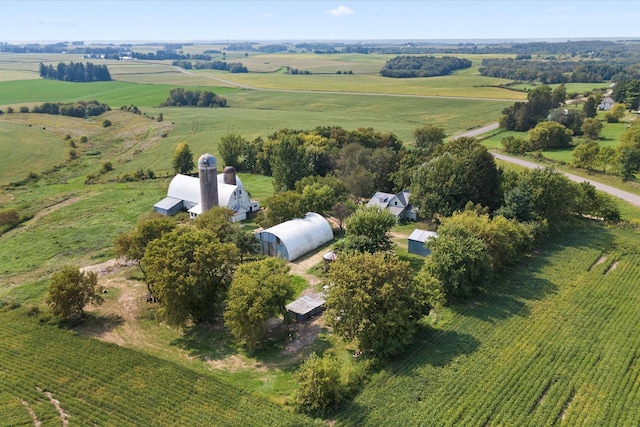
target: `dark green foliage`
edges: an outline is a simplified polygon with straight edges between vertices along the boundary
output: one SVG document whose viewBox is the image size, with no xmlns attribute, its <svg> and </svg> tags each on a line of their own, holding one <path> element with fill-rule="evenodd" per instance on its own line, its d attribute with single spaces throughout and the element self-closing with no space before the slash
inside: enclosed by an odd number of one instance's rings
<svg viewBox="0 0 640 427">
<path fill-rule="evenodd" d="M 294 218 L 301 218 L 306 212 L 302 203 L 302 196 L 298 193 L 294 191 L 288 191 L 275 194 L 266 199 L 264 203 L 265 207 L 258 215 L 257 222 L 263 227 L 267 228 L 276 225 Z"/>
<path fill-rule="evenodd" d="M 196 229 L 191 227 L 178 227 L 171 232 L 163 234 L 160 238 L 148 243 L 142 263 L 147 278 L 161 306 L 157 314 L 157 319 L 175 327 L 184 326 L 190 321 L 198 322 L 212 319 L 218 306 L 223 300 L 233 276 L 238 259 L 238 249 L 232 243 L 221 243 L 212 231 Z"/>
<path fill-rule="evenodd" d="M 525 131 L 535 127 L 537 123 L 546 118 L 550 109 L 558 107 L 558 99 L 554 99 L 552 89 L 548 86 L 544 85 L 537 87 L 529 92 L 527 96 L 528 103 L 518 102 L 502 111 L 503 115 L 500 120 L 500 127 L 508 130 L 521 131 Z"/>
<path fill-rule="evenodd" d="M 111 109 L 109 105 L 93 100 L 91 101 L 79 101 L 75 103 L 51 103 L 47 102 L 33 107 L 32 112 L 35 113 L 39 113 L 68 116 L 81 118 L 94 116 L 98 116 Z"/>
<path fill-rule="evenodd" d="M 109 127 L 113 124 L 112 123 L 110 120 L 106 119 L 102 121 L 102 127 Z"/>
<path fill-rule="evenodd" d="M 77 266 L 64 266 L 53 275 L 49 287 L 46 301 L 52 309 L 54 315 L 62 319 L 67 319 L 73 316 L 79 315 L 84 318 L 84 306 L 90 303 L 96 305 L 101 304 L 103 300 L 98 291 L 97 287 L 98 283 L 96 274 L 92 272 L 81 272 Z"/>
<path fill-rule="evenodd" d="M 220 142 L 218 145 L 218 151 L 223 161 L 225 166 L 233 166 L 237 171 L 241 171 L 245 161 L 242 160 L 243 154 L 247 152 L 247 148 L 248 142 L 238 134 L 228 134 L 220 138 Z"/>
<path fill-rule="evenodd" d="M 369 207 L 364 206 L 359 208 L 350 216 L 346 220 L 346 236 L 345 249 L 372 253 L 390 251 L 393 247 L 393 243 L 390 234 L 390 230 L 396 223 L 396 219 L 390 211 L 373 206 Z"/>
<path fill-rule="evenodd" d="M 432 125 L 426 125 L 417 129 L 413 132 L 416 147 L 421 148 L 426 150 L 426 154 L 428 155 L 432 153 L 443 144 L 444 139 L 446 136 L 444 128 Z"/>
<path fill-rule="evenodd" d="M 387 358 L 397 354 L 413 341 L 420 319 L 429 312 L 430 308 L 420 287 L 413 279 L 412 271 L 408 262 L 399 260 L 397 256 L 381 253 L 370 254 L 372 253 L 343 253 L 333 262 L 329 271 L 330 286 L 327 293 L 325 318 L 335 334 L 348 341 L 357 341 L 359 348 L 381 358 Z"/>
<path fill-rule="evenodd" d="M 52 64 L 47 66 L 41 63 L 39 68 L 40 78 L 76 82 L 105 81 L 110 81 L 111 77 L 110 73 L 106 65 L 95 65 L 88 61 L 86 65 L 80 62 L 74 63 L 73 61 L 68 64 L 60 62 L 55 69 Z"/>
<path fill-rule="evenodd" d="M 466 59 L 447 56 L 443 57 L 425 56 L 398 56 L 388 61 L 380 72 L 381 75 L 385 77 L 405 78 L 412 77 L 423 77 L 444 76 L 456 70 L 471 67 L 471 61 Z"/>
<path fill-rule="evenodd" d="M 306 359 L 295 374 L 297 385 L 295 401 L 301 410 L 316 415 L 324 415 L 331 409 L 336 407 L 347 396 L 347 388 L 342 380 L 340 370 L 340 361 L 336 358 L 328 354 L 320 357 L 314 352 L 310 357 Z"/>
<path fill-rule="evenodd" d="M 15 209 L 8 209 L 0 211 L 0 234 L 5 232 L 17 226 L 20 222 L 20 217 L 19 212 Z"/>
<path fill-rule="evenodd" d="M 553 121 L 549 121 L 540 123 L 528 133 L 529 143 L 533 150 L 539 150 L 553 148 L 564 148 L 568 147 L 572 140 L 572 131 L 561 124 Z"/>
<path fill-rule="evenodd" d="M 447 302 L 467 296 L 486 285 L 492 276 L 491 260 L 487 251 L 487 244 L 470 230 L 459 226 L 449 226 L 438 230 L 439 236 L 429 241 L 428 246 L 431 251 L 430 257 L 425 261 L 423 278 L 432 277 Z"/>
<path fill-rule="evenodd" d="M 174 88 L 170 90 L 168 98 L 159 106 L 164 107 L 182 107 L 186 106 L 203 107 L 226 107 L 227 103 L 225 98 L 221 97 L 210 91 L 190 90 L 182 88 Z"/>
<path fill-rule="evenodd" d="M 421 165 L 414 174 L 411 189 L 411 202 L 420 209 L 420 215 L 428 219 L 450 216 L 454 211 L 462 209 L 470 201 L 494 210 L 500 205 L 502 197 L 500 182 L 500 175 L 494 160 L 490 153 L 474 139 L 464 138 L 459 138 L 444 145 L 443 149 L 444 153 Z"/>
<path fill-rule="evenodd" d="M 502 138 L 501 143 L 507 153 L 514 154 L 523 154 L 527 152 L 532 151 L 531 145 L 527 139 L 515 136 L 509 136 Z"/>
<path fill-rule="evenodd" d="M 272 173 L 274 180 L 274 185 L 276 192 L 292 190 L 295 188 L 295 183 L 302 178 L 311 174 L 311 170 L 303 143 L 297 136 L 289 135 L 281 138 L 278 143 L 274 145 L 270 160 Z"/>
<path fill-rule="evenodd" d="M 258 351 L 262 346 L 266 331 L 266 321 L 272 318 L 281 316 L 286 319 L 288 314 L 285 305 L 294 298 L 294 288 L 293 277 L 287 273 L 289 269 L 282 259 L 274 257 L 269 257 L 264 259 L 239 265 L 235 273 L 229 289 L 224 314 L 225 325 L 230 328 L 233 335 L 237 338 L 243 340 L 249 349 Z"/>
</svg>

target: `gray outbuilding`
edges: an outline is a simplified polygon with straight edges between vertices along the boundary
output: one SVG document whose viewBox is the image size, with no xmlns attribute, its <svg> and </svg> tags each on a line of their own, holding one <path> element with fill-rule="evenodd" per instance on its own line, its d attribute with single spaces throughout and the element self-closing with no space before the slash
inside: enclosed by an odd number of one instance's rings
<svg viewBox="0 0 640 427">
<path fill-rule="evenodd" d="M 424 256 L 430 255 L 431 251 L 424 244 L 431 239 L 437 238 L 438 234 L 436 232 L 418 229 L 415 229 L 411 234 L 408 239 L 408 253 Z"/>
<path fill-rule="evenodd" d="M 286 305 L 285 307 L 288 312 L 292 314 L 297 322 L 301 322 L 317 315 L 321 314 L 324 310 L 325 298 L 320 294 L 315 293 L 305 295 Z"/>
<path fill-rule="evenodd" d="M 286 261 L 292 261 L 319 247 L 333 239 L 333 233 L 329 222 L 323 217 L 317 213 L 309 212 L 302 218 L 293 219 L 269 228 L 257 233 L 262 254 L 272 256 L 277 256 L 282 258 Z"/>
</svg>

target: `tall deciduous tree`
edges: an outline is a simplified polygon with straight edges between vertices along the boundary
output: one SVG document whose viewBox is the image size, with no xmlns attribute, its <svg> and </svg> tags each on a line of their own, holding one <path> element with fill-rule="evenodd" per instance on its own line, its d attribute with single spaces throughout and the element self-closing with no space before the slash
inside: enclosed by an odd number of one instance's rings
<svg viewBox="0 0 640 427">
<path fill-rule="evenodd" d="M 428 245 L 431 250 L 431 255 L 425 262 L 421 278 L 434 278 L 445 300 L 449 302 L 457 298 L 464 297 L 487 284 L 492 275 L 491 260 L 487 251 L 487 244 L 470 230 L 458 226 L 440 230 L 437 238 L 430 241 Z"/>
<path fill-rule="evenodd" d="M 303 143 L 294 135 L 284 135 L 274 147 L 270 157 L 271 168 L 274 180 L 274 185 L 276 192 L 280 192 L 294 190 L 296 182 L 306 176 L 311 174 L 311 170 Z"/>
<path fill-rule="evenodd" d="M 90 303 L 96 305 L 102 304 L 103 300 L 97 290 L 97 275 L 92 272 L 81 272 L 77 266 L 63 266 L 60 270 L 53 274 L 49 287 L 46 301 L 52 309 L 54 315 L 62 319 L 66 319 L 78 314 L 84 318 L 84 307 Z"/>
<path fill-rule="evenodd" d="M 594 118 L 587 118 L 582 122 L 581 130 L 584 136 L 589 139 L 594 140 L 599 139 L 600 133 L 603 127 L 602 123 L 598 120 Z"/>
<path fill-rule="evenodd" d="M 443 144 L 444 139 L 446 136 L 444 128 L 432 125 L 426 125 L 414 130 L 413 134 L 416 146 L 427 150 L 428 154 L 432 153 Z"/>
<path fill-rule="evenodd" d="M 263 227 L 270 227 L 276 225 L 294 218 L 299 218 L 303 217 L 305 213 L 301 195 L 293 190 L 275 194 L 265 200 L 265 209 L 260 212 L 257 219 L 258 223 Z"/>
<path fill-rule="evenodd" d="M 154 292 L 161 306 L 157 314 L 159 321 L 164 321 L 171 326 L 182 326 L 191 321 L 197 322 L 210 319 L 216 310 L 216 306 L 222 302 L 232 278 L 238 259 L 238 249 L 232 243 L 221 243 L 212 231 L 195 229 L 191 227 L 180 227 L 149 243 L 142 263 L 147 273 L 147 279 L 153 284 Z"/>
<path fill-rule="evenodd" d="M 193 155 L 188 144 L 186 143 L 179 143 L 174 153 L 172 164 L 175 173 L 186 174 L 190 173 L 194 169 L 195 165 L 193 158 Z"/>
<path fill-rule="evenodd" d="M 224 314 L 225 324 L 230 328 L 233 335 L 238 338 L 243 340 L 250 349 L 256 350 L 262 347 L 265 331 L 265 324 L 268 319 L 278 316 L 288 316 L 284 305 L 293 299 L 294 293 L 294 286 L 293 277 L 288 274 L 289 269 L 283 260 L 274 257 L 270 257 L 262 260 L 241 264 L 236 271 L 228 292 L 228 297 Z"/>
<path fill-rule="evenodd" d="M 396 223 L 396 219 L 388 210 L 373 206 L 374 207 L 361 207 L 354 212 L 346 221 L 346 231 L 347 241 L 350 249 L 354 249 L 361 252 L 369 252 L 388 251 L 392 249 L 393 245 L 390 234 L 390 230 Z"/>
<path fill-rule="evenodd" d="M 248 148 L 248 142 L 238 134 L 228 134 L 221 137 L 218 147 L 218 151 L 223 161 L 226 166 L 233 166 L 236 170 L 241 170 L 244 164 L 243 159 L 242 159 Z"/>
<path fill-rule="evenodd" d="M 332 264 L 329 274 L 330 285 L 326 301 L 326 320 L 333 328 L 334 333 L 348 341 L 357 340 L 360 350 L 371 351 L 378 356 L 384 358 L 396 354 L 413 341 L 417 328 L 417 323 L 430 309 L 421 290 L 414 281 L 409 263 L 399 260 L 396 256 L 380 253 L 355 253 L 341 255 Z"/>
</svg>

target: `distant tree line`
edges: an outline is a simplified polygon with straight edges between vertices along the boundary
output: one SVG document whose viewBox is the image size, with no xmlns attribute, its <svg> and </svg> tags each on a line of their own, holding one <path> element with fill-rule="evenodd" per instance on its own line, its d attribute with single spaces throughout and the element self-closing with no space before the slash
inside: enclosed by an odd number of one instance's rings
<svg viewBox="0 0 640 427">
<path fill-rule="evenodd" d="M 380 72 L 381 76 L 388 77 L 401 78 L 422 77 L 443 76 L 459 69 L 469 68 L 471 65 L 471 61 L 462 58 L 450 57 L 416 56 L 398 56 L 388 61 Z"/>
<path fill-rule="evenodd" d="M 183 88 L 174 88 L 170 90 L 168 98 L 164 102 L 159 105 L 162 107 L 182 107 L 186 106 L 201 107 L 226 107 L 227 103 L 225 98 L 221 97 L 210 91 L 190 90 L 186 90 Z"/>
<path fill-rule="evenodd" d="M 32 113 L 39 113 L 68 116 L 82 118 L 92 116 L 98 116 L 111 109 L 109 105 L 93 100 L 91 101 L 80 101 L 73 103 L 52 103 L 48 102 L 32 107 Z"/>
<path fill-rule="evenodd" d="M 532 82 L 537 81 L 545 84 L 570 83 L 597 83 L 610 80 L 619 80 L 625 78 L 640 78 L 640 71 L 637 66 L 640 57 L 636 55 L 626 58 L 619 58 L 605 62 L 599 61 L 584 61 L 578 62 L 574 61 L 540 60 L 515 60 L 511 58 L 491 58 L 483 59 L 482 65 L 479 69 L 480 74 L 484 76 Z"/>
<path fill-rule="evenodd" d="M 248 68 L 239 62 L 214 61 L 208 62 L 196 62 L 194 63 L 190 61 L 181 60 L 179 61 L 174 61 L 172 65 L 180 67 L 186 69 L 212 69 L 217 70 L 228 71 L 231 73 L 248 73 Z"/>
<path fill-rule="evenodd" d="M 53 65 L 45 65 L 40 62 L 39 71 L 40 77 L 47 79 L 76 82 L 107 81 L 111 81 L 111 75 L 106 65 L 95 65 L 88 61 L 86 65 L 81 62 L 76 63 L 72 62 L 68 64 L 61 62 L 54 68 Z"/>
<path fill-rule="evenodd" d="M 611 97 L 617 102 L 626 104 L 627 108 L 637 111 L 640 106 L 640 79 L 627 79 L 617 82 L 612 91 Z"/>
</svg>

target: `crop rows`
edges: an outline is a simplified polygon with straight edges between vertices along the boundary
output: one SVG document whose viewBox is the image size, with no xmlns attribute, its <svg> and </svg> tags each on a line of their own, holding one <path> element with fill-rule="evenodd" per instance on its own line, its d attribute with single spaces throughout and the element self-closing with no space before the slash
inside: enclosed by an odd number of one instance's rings
<svg viewBox="0 0 640 427">
<path fill-rule="evenodd" d="M 412 357 L 397 365 L 393 371 L 369 386 L 338 418 L 342 425 L 421 425 L 463 426 L 520 425 L 637 425 L 640 413 L 640 318 L 640 247 L 640 239 L 627 231 L 599 230 L 592 235 L 559 235 L 528 265 L 496 284 L 492 291 L 480 297 L 472 309 L 460 309 L 448 329 L 418 348 Z M 595 261 L 604 253 L 608 260 L 595 266 Z"/>
<path fill-rule="evenodd" d="M 51 393 L 53 398 L 59 400 L 62 410 L 68 414 L 71 425 L 116 425 L 121 426 L 154 425 L 308 425 L 312 421 L 300 415 L 285 411 L 277 405 L 240 391 L 216 379 L 134 351 L 88 339 L 46 326 L 30 325 L 31 320 L 13 312 L 0 312 L 0 414 L 7 414 L 7 419 L 14 420 L 9 425 L 34 424 L 31 416 L 22 401 L 26 402 L 43 425 L 60 425 L 60 416 L 45 392 Z"/>
</svg>

